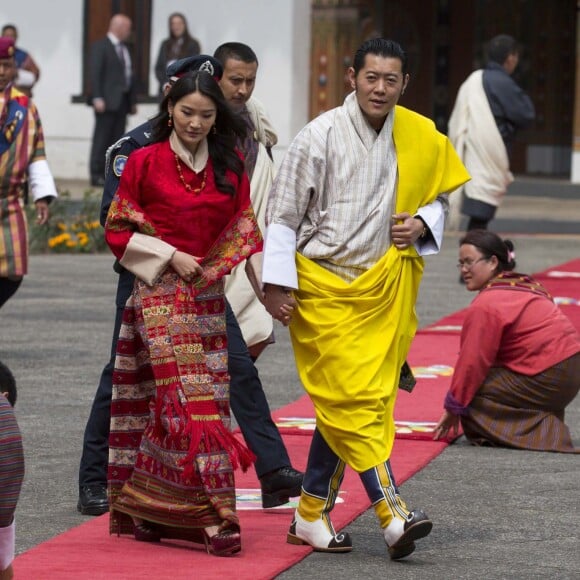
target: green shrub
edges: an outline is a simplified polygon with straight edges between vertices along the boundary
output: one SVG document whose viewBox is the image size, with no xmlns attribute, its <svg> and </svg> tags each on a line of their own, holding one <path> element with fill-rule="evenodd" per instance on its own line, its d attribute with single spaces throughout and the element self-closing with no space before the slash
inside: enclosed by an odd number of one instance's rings
<svg viewBox="0 0 580 580">
<path fill-rule="evenodd" d="M 96 253 L 108 250 L 104 237 L 104 231 L 99 221 L 101 194 L 94 190 L 89 190 L 84 193 L 82 200 L 72 200 L 69 191 L 60 192 L 58 198 L 49 205 L 50 215 L 48 224 L 40 225 L 36 224 L 36 212 L 33 204 L 28 204 L 26 209 L 29 227 L 29 245 L 31 253 Z"/>
</svg>

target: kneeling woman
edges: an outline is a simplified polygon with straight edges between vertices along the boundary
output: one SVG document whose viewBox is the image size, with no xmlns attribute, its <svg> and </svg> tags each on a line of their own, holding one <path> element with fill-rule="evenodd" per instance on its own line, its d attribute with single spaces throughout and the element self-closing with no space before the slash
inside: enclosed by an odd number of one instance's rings
<svg viewBox="0 0 580 580">
<path fill-rule="evenodd" d="M 246 469 L 253 459 L 250 453 L 230 432 L 229 394 L 223 277 L 237 264 L 262 248 L 261 236 L 250 203 L 249 184 L 242 160 L 235 149 L 236 137 L 245 133 L 245 125 L 229 110 L 218 85 L 209 72 L 201 71 L 184 76 L 171 88 L 153 122 L 153 144 L 132 153 L 128 159 L 106 222 L 106 240 L 121 264 L 136 274 L 135 288 L 126 306 L 116 355 L 111 421 L 109 467 L 109 495 L 111 510 L 111 533 L 134 533 L 136 540 L 159 541 L 163 536 L 205 542 L 208 551 L 217 555 L 229 555 L 241 549 L 233 470 L 239 465 Z"/>
<path fill-rule="evenodd" d="M 513 244 L 508 240 L 504 241 L 491 231 L 473 230 L 460 240 L 459 264 L 467 290 L 480 292 L 467 310 L 461 335 L 461 347 L 450 389 L 444 402 L 445 410 L 435 430 L 435 439 L 445 436 L 450 429 L 456 429 L 460 420 L 467 439 L 475 445 L 495 445 L 530 450 L 568 452 L 577 452 L 572 443 L 569 430 L 564 421 L 564 409 L 577 395 L 580 385 L 580 335 L 567 317 L 563 314 L 542 285 L 527 275 L 514 273 Z"/>
</svg>

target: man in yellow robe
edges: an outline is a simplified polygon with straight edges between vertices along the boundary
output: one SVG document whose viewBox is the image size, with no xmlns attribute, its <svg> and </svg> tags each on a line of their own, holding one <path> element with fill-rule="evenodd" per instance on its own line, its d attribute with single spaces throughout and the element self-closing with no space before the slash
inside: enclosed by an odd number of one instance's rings
<svg viewBox="0 0 580 580">
<path fill-rule="evenodd" d="M 370 39 L 358 49 L 349 76 L 354 92 L 347 96 L 343 105 L 316 118 L 302 130 L 291 145 L 270 192 L 263 269 L 265 304 L 271 315 L 289 326 L 299 375 L 316 409 L 316 424 L 300 501 L 288 534 L 289 543 L 307 544 L 320 551 L 347 551 L 353 548 L 348 534 L 336 534 L 329 518 L 347 464 L 359 473 L 377 514 L 391 557 L 399 560 L 415 550 L 415 541 L 430 533 L 433 524 L 422 510 L 409 510 L 399 494 L 389 464 L 395 434 L 393 412 L 400 372 L 417 327 L 415 304 L 423 268 L 423 255 L 437 253 L 442 242 L 447 195 L 470 178 L 448 139 L 436 130 L 432 121 L 396 104 L 408 83 L 406 55 L 400 44 L 384 39 Z"/>
</svg>

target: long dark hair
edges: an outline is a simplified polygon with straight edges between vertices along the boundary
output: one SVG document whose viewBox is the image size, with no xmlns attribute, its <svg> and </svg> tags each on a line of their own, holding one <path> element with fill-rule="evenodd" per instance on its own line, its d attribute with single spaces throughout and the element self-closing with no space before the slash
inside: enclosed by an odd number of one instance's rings
<svg viewBox="0 0 580 580">
<path fill-rule="evenodd" d="M 476 229 L 467 232 L 460 240 L 459 245 L 469 244 L 477 248 L 486 260 L 495 255 L 498 260 L 497 273 L 504 271 L 511 271 L 515 269 L 516 265 L 514 253 L 514 246 L 512 241 L 508 239 L 503 240 L 496 234 L 488 230 Z"/>
<path fill-rule="evenodd" d="M 191 53 L 192 48 L 192 44 L 197 45 L 197 54 L 200 50 L 198 41 L 192 37 L 189 31 L 187 19 L 183 13 L 175 12 L 168 17 L 168 25 L 169 35 L 164 42 L 167 60 L 179 59 L 195 55 Z M 175 36 L 171 29 L 171 23 L 174 18 L 179 18 L 183 22 L 184 30 L 182 36 Z"/>
<path fill-rule="evenodd" d="M 237 138 L 244 138 L 246 131 L 246 125 L 243 119 L 230 109 L 218 84 L 212 76 L 205 71 L 195 71 L 185 75 L 175 82 L 161 103 L 159 113 L 151 119 L 152 127 L 152 143 L 168 140 L 172 130 L 168 124 L 169 116 L 168 107 L 170 103 L 174 106 L 184 97 L 197 92 L 211 99 L 216 107 L 217 113 L 214 127 L 207 136 L 209 155 L 213 164 L 216 186 L 221 192 L 235 195 L 236 188 L 226 176 L 226 172 L 230 169 L 240 179 L 244 170 L 244 164 L 235 149 Z"/>
<path fill-rule="evenodd" d="M 181 37 L 174 36 L 171 25 L 174 18 L 179 18 L 182 20 L 184 27 L 184 31 L 182 36 L 186 42 L 192 38 L 189 32 L 187 19 L 183 13 L 178 12 L 174 12 L 168 17 L 168 21 L 169 41 L 172 43 Z"/>
</svg>

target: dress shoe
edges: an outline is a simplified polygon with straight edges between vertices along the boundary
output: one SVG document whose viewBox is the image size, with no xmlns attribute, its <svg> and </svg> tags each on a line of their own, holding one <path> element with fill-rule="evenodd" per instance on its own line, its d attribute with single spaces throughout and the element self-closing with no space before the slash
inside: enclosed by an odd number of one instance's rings
<svg viewBox="0 0 580 580">
<path fill-rule="evenodd" d="M 413 510 L 409 515 L 405 521 L 395 517 L 388 526 L 384 530 L 384 536 L 391 559 L 396 560 L 403 558 L 411 554 L 415 549 L 415 540 L 425 537 L 429 534 L 433 526 L 432 522 L 422 510 Z"/>
<path fill-rule="evenodd" d="M 273 508 L 288 503 L 290 497 L 300 496 L 303 478 L 303 474 L 291 467 L 283 467 L 261 477 L 260 479 L 262 498 L 262 508 Z"/>
<path fill-rule="evenodd" d="M 88 485 L 80 487 L 79 497 L 77 505 L 77 509 L 81 514 L 99 516 L 109 511 L 109 509 L 106 486 L 97 484 L 95 485 Z"/>
<path fill-rule="evenodd" d="M 315 551 L 326 552 L 348 552 L 352 550 L 352 542 L 348 533 L 344 533 L 336 534 L 331 524 L 330 527 L 321 519 L 311 522 L 305 520 L 296 512 L 294 518 L 287 535 L 287 543 L 298 545 L 310 545 Z"/>
<path fill-rule="evenodd" d="M 204 532 L 204 537 L 207 553 L 217 556 L 230 556 L 241 551 L 241 537 L 239 531 L 229 530 L 224 530 L 210 537 Z"/>
</svg>

